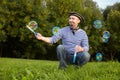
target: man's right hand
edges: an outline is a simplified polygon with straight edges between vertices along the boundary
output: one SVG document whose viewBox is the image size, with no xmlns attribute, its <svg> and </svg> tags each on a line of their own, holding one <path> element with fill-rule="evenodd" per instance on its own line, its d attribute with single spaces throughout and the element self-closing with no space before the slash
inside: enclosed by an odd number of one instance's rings
<svg viewBox="0 0 120 80">
<path fill-rule="evenodd" d="M 43 36 L 39 33 L 37 33 L 36 37 L 35 35 L 36 39 L 41 40 L 47 43 L 50 43 L 51 41 L 50 42 L 51 38 L 49 37 L 45 37 Z"/>
<path fill-rule="evenodd" d="M 43 36 L 39 33 L 37 33 L 36 37 L 35 35 L 36 39 L 41 40 L 42 40 Z"/>
</svg>

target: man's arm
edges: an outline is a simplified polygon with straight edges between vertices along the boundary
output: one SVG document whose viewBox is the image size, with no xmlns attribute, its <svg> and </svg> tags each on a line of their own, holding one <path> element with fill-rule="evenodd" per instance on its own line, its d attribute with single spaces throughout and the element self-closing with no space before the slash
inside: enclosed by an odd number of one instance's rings
<svg viewBox="0 0 120 80">
<path fill-rule="evenodd" d="M 86 33 L 87 32 L 82 33 L 84 34 L 81 44 L 76 46 L 76 52 L 80 52 L 89 51 L 89 48 L 88 37 Z"/>
<path fill-rule="evenodd" d="M 81 44 L 81 46 L 84 50 L 85 51 L 89 51 L 89 46 L 88 37 L 86 33 L 85 34 L 83 40 Z"/>
<path fill-rule="evenodd" d="M 39 32 L 38 34 L 37 32 L 36 39 L 41 40 L 47 43 L 51 43 L 51 38 L 50 37 L 46 37 L 42 36 Z"/>
<path fill-rule="evenodd" d="M 45 37 L 40 34 L 41 33 L 37 33 L 36 38 L 36 39 L 41 40 L 47 43 L 53 44 L 57 42 L 62 38 L 62 33 L 60 29 L 59 32 L 55 35 L 54 35 L 51 37 Z"/>
</svg>

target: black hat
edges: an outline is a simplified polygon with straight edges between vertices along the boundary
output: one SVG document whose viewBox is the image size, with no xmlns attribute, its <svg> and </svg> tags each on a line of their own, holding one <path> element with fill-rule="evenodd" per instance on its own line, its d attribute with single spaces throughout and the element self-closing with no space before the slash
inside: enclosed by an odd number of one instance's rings
<svg viewBox="0 0 120 80">
<path fill-rule="evenodd" d="M 79 14 L 80 13 L 74 12 L 69 12 L 69 16 L 73 15 L 74 16 L 78 17 L 79 18 L 81 22 L 84 22 L 84 17 Z"/>
</svg>

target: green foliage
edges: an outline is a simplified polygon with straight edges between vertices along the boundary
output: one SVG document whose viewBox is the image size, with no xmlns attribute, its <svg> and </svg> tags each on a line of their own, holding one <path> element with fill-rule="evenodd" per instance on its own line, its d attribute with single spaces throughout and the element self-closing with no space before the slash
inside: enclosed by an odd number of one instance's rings
<svg viewBox="0 0 120 80">
<path fill-rule="evenodd" d="M 119 69 L 120 65 L 118 62 L 90 62 L 83 66 L 84 67 L 77 68 L 74 66 L 67 66 L 69 67 L 65 70 L 58 70 L 58 62 L 56 61 L 50 61 L 34 60 L 18 59 L 2 58 L 0 58 L 0 79 L 3 80 L 34 80 L 65 80 L 118 80 L 120 79 L 119 75 L 120 73 Z"/>
<path fill-rule="evenodd" d="M 108 45 L 107 43 L 107 48 L 106 52 L 112 55 L 111 56 L 112 59 L 116 59 L 120 60 L 119 54 L 120 56 L 119 52 L 120 54 L 120 49 L 119 51 L 120 47 L 118 44 L 120 44 L 120 36 L 119 38 L 120 32 L 119 33 L 120 27 L 119 28 L 120 23 L 120 3 L 117 3 L 112 6 L 107 7 L 103 13 L 105 19 L 106 25 L 107 30 L 110 32 L 110 39 Z"/>
<path fill-rule="evenodd" d="M 118 52 L 118 50 L 116 50 L 120 47 L 118 45 L 119 41 L 117 42 L 116 42 L 116 46 L 104 48 L 106 47 L 103 47 L 107 44 L 104 45 L 101 40 L 101 37 L 103 33 L 103 31 L 108 30 L 113 33 L 114 32 L 118 31 L 120 29 L 117 27 L 119 24 L 118 18 L 116 22 L 117 15 L 120 13 L 115 11 L 111 12 L 110 11 L 112 8 L 111 6 L 110 8 L 105 10 L 106 12 L 103 13 L 104 16 L 102 16 L 102 14 L 96 4 L 96 3 L 91 0 L 1 0 L 0 7 L 0 48 L 1 46 L 0 52 L 0 56 L 11 57 L 31 58 L 34 59 L 34 58 L 41 59 L 56 59 L 56 53 L 55 49 L 58 44 L 61 44 L 61 42 L 58 42 L 58 43 L 54 45 L 50 45 L 45 43 L 41 41 L 36 40 L 35 37 L 26 27 L 29 21 L 34 20 L 38 23 L 38 28 L 36 31 L 36 32 L 40 32 L 43 36 L 52 36 L 52 31 L 51 31 L 53 26 L 60 26 L 61 28 L 67 26 L 68 24 L 68 13 L 72 11 L 75 11 L 81 14 L 85 19 L 84 23 L 82 23 L 78 26 L 81 26 L 79 27 L 85 30 L 88 35 L 90 48 L 90 54 L 93 55 L 97 52 L 100 51 L 104 53 L 106 53 L 109 49 L 113 48 L 117 51 L 113 51 L 114 53 Z M 103 25 L 102 28 L 98 29 L 95 29 L 93 26 L 93 22 L 96 20 L 102 20 Z M 111 38 L 110 42 L 110 43 L 106 45 L 108 46 L 115 41 L 116 37 L 117 37 L 118 40 L 119 35 L 116 33 L 114 33 Z M 118 11 L 120 9 L 119 7 L 119 3 L 117 3 L 113 8 L 114 9 Z M 104 23 L 103 18 L 104 17 L 106 17 L 107 20 L 107 18 L 110 20 L 105 21 Z M 117 28 L 109 28 L 105 26 L 108 25 L 109 27 L 114 26 Z M 111 22 L 115 22 L 113 21 L 116 21 L 115 24 L 111 24 Z M 109 17 L 107 17 L 108 15 L 108 13 L 110 13 Z M 114 39 L 112 39 L 113 36 Z M 7 48 L 7 52 L 6 50 Z"/>
<path fill-rule="evenodd" d="M 117 44 L 120 44 L 120 36 L 119 38 L 120 32 L 119 33 L 120 27 L 119 28 L 120 23 L 120 11 L 114 10 L 110 12 L 108 16 L 108 27 L 109 25 L 108 30 L 109 30 L 111 34 L 111 39 L 110 37 L 111 42 L 110 40 L 111 44 L 113 41 L 114 43 L 115 44 L 108 46 L 113 48 L 113 50 L 110 51 L 113 53 L 114 56 L 117 52 L 118 54 L 120 52 L 119 48 L 120 50 L 120 46 Z M 120 57 L 119 58 L 120 60 Z"/>
<path fill-rule="evenodd" d="M 42 3 L 42 0 L 41 1 L 39 0 L 30 0 L 32 1 L 26 0 L 27 1 L 21 0 L 22 1 L 16 0 L 13 1 L 9 0 L 3 0 L 1 1 L 0 10 L 0 14 L 1 12 L 0 18 L 1 16 L 0 21 L 0 36 L 1 40 L 0 41 L 1 43 L 4 42 L 3 45 L 7 45 L 8 46 L 7 42 L 8 43 L 11 43 L 9 42 L 15 40 L 16 42 L 16 44 L 14 44 L 14 47 L 18 47 L 16 48 L 18 49 L 14 48 L 17 52 L 22 52 L 21 55 L 22 53 L 21 57 L 26 58 L 35 58 L 36 55 L 33 53 L 38 52 L 36 53 L 40 52 L 38 50 L 42 51 L 41 52 L 41 54 L 45 54 L 46 52 L 45 47 L 39 48 L 37 47 L 42 46 L 44 46 L 44 44 L 40 44 L 39 46 L 35 46 L 40 43 L 36 40 L 32 40 L 35 39 L 33 35 L 31 35 L 30 31 L 29 33 L 29 29 L 28 31 L 25 26 L 26 26 L 26 25 L 29 21 L 34 20 L 38 22 L 40 27 L 41 25 L 41 32 L 43 29 L 43 31 L 44 33 L 44 29 L 46 29 L 46 28 L 42 29 L 43 26 L 44 27 L 48 26 L 44 24 L 47 24 L 48 22 L 46 20 L 48 12 L 47 8 L 46 10 Z M 12 49 L 11 49 L 13 45 L 11 45 L 8 47 L 12 50 L 9 51 L 11 52 L 13 56 L 14 54 L 14 50 Z M 18 48 L 20 49 L 20 48 L 23 50 L 19 51 Z M 33 48 L 35 49 L 33 52 Z M 1 54 L 3 54 L 2 52 Z M 6 56 L 8 56 L 7 54 Z M 4 52 L 4 49 L 3 50 Z"/>
</svg>

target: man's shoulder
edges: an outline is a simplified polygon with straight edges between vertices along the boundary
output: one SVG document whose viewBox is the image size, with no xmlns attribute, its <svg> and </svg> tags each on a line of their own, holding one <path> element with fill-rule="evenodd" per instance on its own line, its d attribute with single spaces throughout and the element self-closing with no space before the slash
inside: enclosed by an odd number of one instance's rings
<svg viewBox="0 0 120 80">
<path fill-rule="evenodd" d="M 86 34 L 86 31 L 82 29 L 79 30 L 79 31 Z"/>
<path fill-rule="evenodd" d="M 81 29 L 80 30 L 80 31 L 85 32 L 85 30 Z"/>
<path fill-rule="evenodd" d="M 66 26 L 61 29 L 68 29 L 69 27 L 70 26 Z"/>
</svg>

